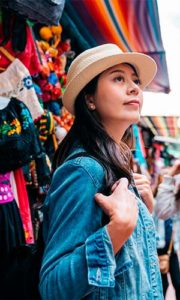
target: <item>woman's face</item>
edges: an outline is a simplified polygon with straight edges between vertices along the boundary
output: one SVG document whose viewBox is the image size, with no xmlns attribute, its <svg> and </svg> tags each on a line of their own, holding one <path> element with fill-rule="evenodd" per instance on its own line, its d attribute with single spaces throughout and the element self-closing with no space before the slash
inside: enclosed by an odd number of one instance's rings
<svg viewBox="0 0 180 300">
<path fill-rule="evenodd" d="M 143 98 L 142 91 L 140 87 L 140 81 L 137 75 L 131 66 L 127 64 L 119 64 L 107 70 L 101 74 L 98 80 L 97 88 L 95 93 L 93 97 L 93 101 L 95 105 L 95 108 L 100 118 L 102 123 L 105 125 L 111 124 L 117 122 L 123 122 L 128 127 L 132 124 L 138 122 L 140 118 L 140 114 L 143 102 Z"/>
</svg>

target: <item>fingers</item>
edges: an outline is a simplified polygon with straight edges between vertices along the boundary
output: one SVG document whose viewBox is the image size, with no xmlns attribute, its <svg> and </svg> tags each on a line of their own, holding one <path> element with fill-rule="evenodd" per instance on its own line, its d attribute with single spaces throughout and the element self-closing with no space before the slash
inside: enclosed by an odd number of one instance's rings
<svg viewBox="0 0 180 300">
<path fill-rule="evenodd" d="M 133 177 L 136 184 L 141 184 L 145 183 L 150 184 L 150 180 L 144 175 L 136 173 L 133 173 Z"/>
<path fill-rule="evenodd" d="M 96 193 L 95 196 L 95 200 L 99 203 L 104 202 L 106 197 L 106 196 L 101 193 Z"/>
<path fill-rule="evenodd" d="M 152 191 L 149 185 L 146 185 L 142 186 L 137 186 L 138 191 L 141 196 L 143 201 L 147 207 L 150 213 L 152 213 L 154 205 L 154 199 Z"/>
<path fill-rule="evenodd" d="M 128 185 L 129 183 L 127 178 L 122 178 L 118 181 L 118 185 L 117 183 L 115 190 L 114 188 L 113 194 L 119 194 L 120 191 L 123 190 L 125 191 L 128 190 Z"/>
<path fill-rule="evenodd" d="M 128 185 L 129 183 L 127 178 L 124 177 L 120 179 L 119 182 L 121 185 L 122 186 L 126 187 L 127 189 L 128 187 Z"/>
<path fill-rule="evenodd" d="M 115 188 L 116 188 L 120 181 L 120 179 L 114 183 L 111 189 L 112 192 L 114 192 Z"/>
<path fill-rule="evenodd" d="M 127 183 L 126 179 L 127 180 L 126 178 L 120 178 L 122 179 L 120 179 L 114 183 L 111 189 L 112 194 L 120 183 L 121 181 L 122 185 L 120 186 L 124 186 L 124 184 L 125 184 L 126 187 L 126 181 Z M 124 180 L 125 179 L 125 183 L 124 182 L 123 184 Z M 128 184 L 127 185 L 128 187 Z"/>
<path fill-rule="evenodd" d="M 125 179 L 126 180 L 128 179 L 126 178 L 124 178 L 124 177 L 116 181 L 113 185 L 111 189 L 112 193 L 113 193 L 115 189 L 116 189 L 120 182 L 123 182 L 121 181 Z M 125 182 L 126 182 L 127 181 L 125 181 Z"/>
<path fill-rule="evenodd" d="M 111 213 L 111 204 L 109 200 L 108 202 L 108 197 L 100 193 L 96 193 L 95 196 L 95 200 L 102 209 L 107 215 L 110 215 Z"/>
<path fill-rule="evenodd" d="M 143 201 L 151 214 L 153 212 L 154 204 L 154 200 L 153 196 L 149 196 L 147 199 L 147 197 L 143 197 Z"/>
<path fill-rule="evenodd" d="M 153 197 L 152 190 L 151 188 L 149 179 L 144 175 L 135 173 L 133 173 L 134 180 L 139 193 L 141 196 L 149 211 L 150 211 L 151 214 L 153 210 L 153 203 L 154 199 Z"/>
<path fill-rule="evenodd" d="M 152 194 L 152 191 L 149 185 L 147 184 L 142 184 L 144 185 L 140 184 L 141 185 L 136 184 L 136 187 L 138 191 L 141 196 L 141 197 L 145 197 Z"/>
<path fill-rule="evenodd" d="M 135 205 L 134 200 L 135 202 L 135 196 L 128 188 L 128 182 L 127 178 L 122 178 L 116 182 L 113 186 L 112 188 L 113 192 L 110 196 L 106 196 L 98 192 L 95 196 L 95 200 L 102 209 L 107 215 L 112 216 L 113 214 L 117 214 L 121 213 L 129 208 L 130 209 Z"/>
</svg>

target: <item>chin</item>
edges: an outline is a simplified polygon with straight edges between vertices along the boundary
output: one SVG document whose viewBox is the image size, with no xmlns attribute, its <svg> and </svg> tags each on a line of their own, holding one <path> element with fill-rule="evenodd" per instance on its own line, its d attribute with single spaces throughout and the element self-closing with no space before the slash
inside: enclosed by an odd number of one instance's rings
<svg viewBox="0 0 180 300">
<path fill-rule="evenodd" d="M 138 123 L 140 120 L 140 114 L 137 114 L 133 116 L 132 117 L 132 113 L 130 117 L 129 115 L 129 119 L 127 116 L 127 120 L 129 120 L 130 125 Z"/>
</svg>

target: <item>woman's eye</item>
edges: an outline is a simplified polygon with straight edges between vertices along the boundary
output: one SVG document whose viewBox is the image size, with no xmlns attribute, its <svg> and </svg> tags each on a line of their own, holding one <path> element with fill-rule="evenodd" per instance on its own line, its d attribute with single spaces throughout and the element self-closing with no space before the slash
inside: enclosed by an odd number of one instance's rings
<svg viewBox="0 0 180 300">
<path fill-rule="evenodd" d="M 122 81 L 123 79 L 123 77 L 121 76 L 119 76 L 115 78 L 115 81 Z"/>
<path fill-rule="evenodd" d="M 139 79 L 135 79 L 134 82 L 136 85 L 140 85 L 141 83 Z"/>
</svg>

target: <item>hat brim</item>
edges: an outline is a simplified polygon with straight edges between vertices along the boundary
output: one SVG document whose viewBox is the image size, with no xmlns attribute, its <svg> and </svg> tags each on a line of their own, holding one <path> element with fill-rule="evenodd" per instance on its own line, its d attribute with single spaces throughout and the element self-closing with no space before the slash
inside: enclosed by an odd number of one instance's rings
<svg viewBox="0 0 180 300">
<path fill-rule="evenodd" d="M 90 61 L 88 66 L 86 64 L 85 68 L 80 71 L 67 85 L 62 100 L 64 105 L 70 113 L 74 115 L 74 105 L 76 98 L 82 89 L 96 76 L 109 68 L 122 63 L 127 63 L 132 64 L 135 68 L 138 74 L 141 83 L 140 87 L 143 89 L 152 81 L 156 74 L 157 70 L 157 66 L 154 60 L 150 57 L 144 54 L 140 53 L 131 52 L 119 54 L 115 54 L 111 56 L 104 57 L 92 63 Z"/>
</svg>

